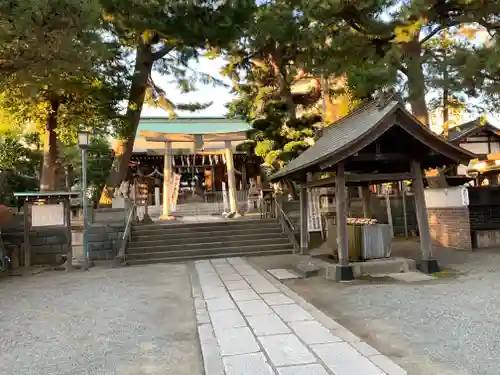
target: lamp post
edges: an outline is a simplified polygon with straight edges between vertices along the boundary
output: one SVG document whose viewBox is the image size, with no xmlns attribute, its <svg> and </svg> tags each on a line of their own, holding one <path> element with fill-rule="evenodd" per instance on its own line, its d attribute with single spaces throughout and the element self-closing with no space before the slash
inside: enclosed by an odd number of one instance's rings
<svg viewBox="0 0 500 375">
<path fill-rule="evenodd" d="M 83 239 L 84 261 L 84 270 L 88 270 L 90 262 L 90 256 L 88 246 L 88 205 L 87 182 L 87 150 L 89 146 L 90 140 L 90 132 L 84 130 L 79 132 L 78 133 L 78 145 L 81 150 L 82 158 L 82 181 L 81 185 L 82 193 L 83 217 L 83 222 L 84 226 L 83 231 Z"/>
</svg>

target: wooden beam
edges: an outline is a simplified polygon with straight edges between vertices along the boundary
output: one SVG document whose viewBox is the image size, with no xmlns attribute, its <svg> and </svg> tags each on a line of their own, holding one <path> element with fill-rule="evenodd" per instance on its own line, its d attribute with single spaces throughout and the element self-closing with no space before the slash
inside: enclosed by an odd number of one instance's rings
<svg viewBox="0 0 500 375">
<path fill-rule="evenodd" d="M 408 172 L 403 172 L 401 173 L 384 173 L 376 174 L 378 173 L 364 174 L 351 174 L 345 175 L 345 179 L 346 183 L 374 183 L 399 181 L 408 180 L 412 179 L 412 174 Z M 335 185 L 335 178 L 326 178 L 318 180 L 305 183 L 305 186 L 308 188 L 331 186 Z"/>
<path fill-rule="evenodd" d="M 327 186 L 331 186 L 335 185 L 335 179 L 334 177 L 332 178 L 327 178 L 313 181 L 307 182 L 303 185 L 307 188 L 310 188 Z"/>
<path fill-rule="evenodd" d="M 352 174 L 346 175 L 346 182 L 392 182 L 406 180 L 411 179 L 412 175 L 408 172 L 403 172 L 401 173 L 382 173 L 360 174 Z"/>
<path fill-rule="evenodd" d="M 360 153 L 350 157 L 345 161 L 350 162 L 363 162 L 384 161 L 408 161 L 411 159 L 407 155 L 398 153 Z"/>
</svg>

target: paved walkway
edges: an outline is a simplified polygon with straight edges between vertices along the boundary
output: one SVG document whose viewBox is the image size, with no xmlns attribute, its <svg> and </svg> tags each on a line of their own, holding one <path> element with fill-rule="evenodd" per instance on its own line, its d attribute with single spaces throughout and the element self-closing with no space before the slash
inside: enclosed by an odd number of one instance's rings
<svg viewBox="0 0 500 375">
<path fill-rule="evenodd" d="M 205 367 L 205 375 L 300 375 L 406 375 L 406 371 L 384 356 L 296 295 L 283 285 L 270 277 L 261 273 L 240 257 L 208 261 L 199 261 L 195 263 L 199 284 L 195 280 L 193 287 L 198 325 L 198 330 Z"/>
</svg>

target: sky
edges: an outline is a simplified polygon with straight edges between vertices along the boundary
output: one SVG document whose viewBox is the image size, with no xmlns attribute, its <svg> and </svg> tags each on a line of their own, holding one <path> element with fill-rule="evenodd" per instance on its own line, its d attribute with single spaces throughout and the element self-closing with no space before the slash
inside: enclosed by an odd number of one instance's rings
<svg viewBox="0 0 500 375">
<path fill-rule="evenodd" d="M 155 83 L 167 92 L 167 97 L 175 103 L 200 102 L 198 103 L 214 102 L 211 106 L 204 110 L 196 112 L 177 111 L 178 117 L 221 117 L 225 115 L 227 111 L 224 105 L 233 99 L 229 87 L 216 87 L 209 85 L 197 84 L 197 90 L 189 93 L 182 94 L 174 82 L 167 76 L 163 76 L 154 72 L 152 76 Z M 197 71 L 209 74 L 214 77 L 222 80 L 228 84 L 232 83 L 227 79 L 223 79 L 219 73 L 224 64 L 224 60 L 220 58 L 212 60 L 202 57 L 198 63 L 191 63 L 190 67 Z M 142 112 L 141 117 L 163 117 L 168 116 L 168 113 L 158 108 L 145 107 Z"/>
</svg>

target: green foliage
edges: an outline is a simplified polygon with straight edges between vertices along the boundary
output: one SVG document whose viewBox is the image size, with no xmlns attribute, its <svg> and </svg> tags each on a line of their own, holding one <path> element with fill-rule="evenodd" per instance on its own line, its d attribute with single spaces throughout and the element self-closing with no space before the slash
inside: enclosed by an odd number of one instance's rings
<svg viewBox="0 0 500 375">
<path fill-rule="evenodd" d="M 380 91 L 395 90 L 410 104 L 415 116 L 427 123 L 429 109 L 434 110 L 445 105 L 457 112 L 465 110 L 478 112 L 495 109 L 500 98 L 500 71 L 497 66 L 500 56 L 498 25 L 500 14 L 500 1 L 475 1 L 454 0 L 443 2 L 427 0 L 414 0 L 403 2 L 395 0 L 332 1 L 320 0 L 279 0 L 262 4 L 253 23 L 246 32 L 245 36 L 231 51 L 225 73 L 233 78 L 237 99 L 228 106 L 230 115 L 253 121 L 262 117 L 268 119 L 266 104 L 279 101 L 289 109 L 288 90 L 297 70 L 301 69 L 314 76 L 343 77 L 347 79 L 346 89 L 354 102 L 374 98 Z M 253 123 L 255 134 L 265 137 L 284 137 L 283 133 L 275 133 L 277 123 L 273 117 L 267 130 L 256 121 Z M 429 92 L 434 96 L 429 100 Z"/>
<path fill-rule="evenodd" d="M 456 0 L 441 2 L 426 0 L 415 0 L 403 2 L 395 0 L 375 0 L 330 3 L 323 0 L 307 1 L 303 9 L 310 18 L 315 34 L 324 36 L 324 41 L 314 53 L 320 57 L 310 63 L 311 69 L 319 68 L 329 72 L 348 72 L 349 81 L 361 97 L 388 86 L 395 86 L 403 93 L 414 109 L 419 106 L 415 103 L 423 99 L 425 93 L 433 89 L 442 90 L 446 87 L 457 99 L 466 96 L 481 97 L 483 109 L 487 109 L 498 100 L 499 77 L 498 64 L 498 44 L 494 42 L 498 37 L 496 21 L 500 15 L 500 5 L 498 1 L 470 1 Z M 445 55 L 441 41 L 445 30 L 449 35 Z M 476 31 L 482 35 L 483 41 L 478 41 Z M 450 73 L 443 78 L 443 71 Z"/>
<path fill-rule="evenodd" d="M 39 171 L 41 158 L 40 141 L 39 137 L 37 133 L 33 133 L 22 136 L 11 132 L 1 134 L 0 139 L 0 170 L 5 171 L 9 170 L 14 171 L 19 174 L 28 176 L 35 179 Z"/>
<path fill-rule="evenodd" d="M 0 40 L 2 47 L 0 54 L 0 80 L 24 84 L 28 76 L 30 81 L 42 81 L 48 77 L 52 78 L 52 86 L 58 86 L 58 80 L 65 81 L 67 74 L 74 76 L 81 74 L 80 66 L 84 64 L 92 65 L 94 45 L 97 40 L 94 29 L 99 27 L 101 8 L 98 0 L 0 0 L 0 11 L 2 18 L 0 25 Z M 29 91 L 33 88 L 28 84 L 25 88 Z M 34 94 L 38 93 L 38 87 L 34 87 Z"/>
<path fill-rule="evenodd" d="M 0 135 L 0 203 L 12 206 L 15 202 L 13 195 L 14 192 L 25 191 L 35 191 L 38 187 L 38 176 L 40 168 L 42 155 L 40 148 L 40 140 L 37 133 L 31 133 L 24 136 L 20 136 L 11 132 L 7 132 Z"/>
<path fill-rule="evenodd" d="M 88 186 L 93 188 L 94 195 L 92 200 L 97 201 L 105 184 L 113 163 L 113 152 L 110 144 L 104 136 L 100 135 L 93 135 L 87 153 L 87 174 Z M 81 153 L 77 145 L 72 145 L 65 148 L 65 153 L 66 164 L 72 166 L 75 174 L 75 183 L 79 186 L 80 177 L 82 172 L 81 167 Z"/>
<path fill-rule="evenodd" d="M 38 178 L 41 166 L 42 156 L 40 137 L 38 133 L 28 133 L 24 135 L 19 135 L 8 132 L 1 135 L 0 140 L 0 203 L 13 204 L 12 194 L 17 191 L 38 191 Z M 111 168 L 113 158 L 111 146 L 105 136 L 97 134 L 92 136 L 87 158 L 88 172 L 88 185 L 95 187 L 96 194 L 102 189 Z M 60 158 L 64 165 L 72 169 L 74 181 L 70 182 L 72 184 L 78 181 L 81 175 L 81 151 L 75 143 L 62 146 Z"/>
<path fill-rule="evenodd" d="M 125 98 L 128 76 L 126 68 L 120 61 L 121 53 L 117 44 L 103 37 L 99 30 L 101 26 L 101 8 L 99 0 L 92 0 L 83 2 L 75 0 L 46 0 L 38 1 L 0 1 L 0 8 L 7 21 L 0 23 L 0 40 L 3 48 L 0 52 L 0 82 L 2 89 L 0 93 L 0 121 L 9 125 L 3 128 L 12 127 L 23 129 L 30 126 L 43 130 L 50 115 L 57 117 L 58 139 L 67 142 L 75 139 L 77 129 L 82 127 L 93 128 L 104 124 L 108 127 L 118 122 L 119 103 Z"/>
</svg>

